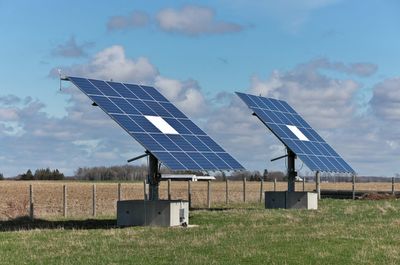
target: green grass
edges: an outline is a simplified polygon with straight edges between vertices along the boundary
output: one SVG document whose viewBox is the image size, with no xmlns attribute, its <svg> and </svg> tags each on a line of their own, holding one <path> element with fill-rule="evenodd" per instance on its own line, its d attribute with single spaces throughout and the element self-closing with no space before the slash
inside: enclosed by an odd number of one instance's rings
<svg viewBox="0 0 400 265">
<path fill-rule="evenodd" d="M 197 264 L 400 264 L 400 200 L 369 201 L 331 200 L 321 200 L 318 211 L 294 210 L 264 210 L 261 205 L 236 205 L 229 209 L 209 211 L 203 210 L 191 211 L 190 222 L 199 226 L 192 228 L 159 228 L 139 227 L 119 229 L 109 227 L 113 223 L 109 220 L 72 222 L 65 220 L 56 220 L 34 224 L 28 229 L 17 231 L 5 231 L 19 226 L 8 222 L 0 223 L 0 264 L 188 264 L 192 265 Z M 25 222 L 20 220 L 21 226 L 28 227 Z"/>
</svg>

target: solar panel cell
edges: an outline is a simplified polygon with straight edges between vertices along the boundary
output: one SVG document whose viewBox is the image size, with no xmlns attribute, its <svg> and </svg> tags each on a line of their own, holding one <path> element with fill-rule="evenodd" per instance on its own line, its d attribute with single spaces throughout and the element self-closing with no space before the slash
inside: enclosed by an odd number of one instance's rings
<svg viewBox="0 0 400 265">
<path fill-rule="evenodd" d="M 100 96 L 90 96 L 91 99 L 99 106 L 109 113 L 124 113 L 119 108 L 106 97 Z"/>
<path fill-rule="evenodd" d="M 104 95 L 109 96 L 119 97 L 120 96 L 113 88 L 109 86 L 106 82 L 98 80 L 89 79 L 89 81 L 101 91 Z"/>
<path fill-rule="evenodd" d="M 112 82 L 110 81 L 106 83 L 109 85 L 123 97 L 126 98 L 133 99 L 137 99 L 138 97 L 133 94 L 126 86 L 120 83 Z"/>
<path fill-rule="evenodd" d="M 149 86 L 140 85 L 140 87 L 144 89 L 154 100 L 161 102 L 169 102 L 165 97 L 154 88 Z"/>
<path fill-rule="evenodd" d="M 126 100 L 122 98 L 116 98 L 110 97 L 109 99 L 125 113 L 127 114 L 134 115 L 140 115 L 140 112 L 135 108 Z"/>
<path fill-rule="evenodd" d="M 142 100 L 154 100 L 144 89 L 137 85 L 129 84 L 124 84 L 129 90 L 131 92 L 138 98 Z"/>
<path fill-rule="evenodd" d="M 103 95 L 95 86 L 86 79 L 80 78 L 74 77 L 76 78 L 70 78 L 71 82 L 81 89 L 84 93 L 91 95 Z"/>
<path fill-rule="evenodd" d="M 119 123 L 121 127 L 125 127 L 129 132 L 144 132 L 144 130 L 131 119 L 127 115 L 111 114 L 112 118 L 113 118 Z"/>
</svg>

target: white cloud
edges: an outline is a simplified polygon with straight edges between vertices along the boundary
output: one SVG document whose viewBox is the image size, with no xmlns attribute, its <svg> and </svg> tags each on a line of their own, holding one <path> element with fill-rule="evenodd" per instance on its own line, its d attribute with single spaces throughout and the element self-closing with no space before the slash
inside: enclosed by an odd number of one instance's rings
<svg viewBox="0 0 400 265">
<path fill-rule="evenodd" d="M 119 45 L 114 45 L 99 52 L 87 63 L 73 66 L 71 67 L 62 67 L 64 74 L 82 76 L 107 80 L 114 79 L 112 80 L 126 81 L 140 83 L 152 83 L 158 74 L 158 71 L 156 67 L 150 63 L 148 59 L 144 57 L 140 57 L 135 60 L 128 58 L 125 53 L 125 49 Z M 52 76 L 57 76 L 56 68 L 54 68 L 51 73 Z"/>
<path fill-rule="evenodd" d="M 211 8 L 192 5 L 188 5 L 179 9 L 167 8 L 160 11 L 159 12 L 156 17 L 160 29 L 169 32 L 178 33 L 195 36 L 205 34 L 219 34 L 237 32 L 244 30 L 244 27 L 235 23 L 216 20 L 215 13 Z"/>
<path fill-rule="evenodd" d="M 376 85 L 373 90 L 373 96 L 370 102 L 373 112 L 381 119 L 385 119 L 397 121 L 400 121 L 400 90 L 399 92 L 400 84 L 400 78 L 394 78 L 392 79 L 388 79 Z"/>
<path fill-rule="evenodd" d="M 80 44 L 77 43 L 74 36 L 71 36 L 69 40 L 68 40 L 64 43 L 57 45 L 58 46 L 53 49 L 52 54 L 52 55 L 56 56 L 67 57 L 75 58 L 78 57 L 83 57 L 87 55 L 86 49 L 90 48 L 94 46 L 94 42 L 87 42 Z"/>
<path fill-rule="evenodd" d="M 107 28 L 109 31 L 122 30 L 129 29 L 133 29 L 147 26 L 149 24 L 150 20 L 150 19 L 149 15 L 143 12 L 139 11 L 134 11 L 128 15 L 124 16 L 115 16 L 111 17 L 107 23 Z"/>
<path fill-rule="evenodd" d="M 279 1 L 269 0 L 249 1 L 247 0 L 225 0 L 227 6 L 230 7 L 242 9 L 250 9 L 256 12 L 262 12 L 265 16 L 270 18 L 275 21 L 276 21 L 289 31 L 296 32 L 307 22 L 312 14 L 322 9 L 342 2 L 342 0 L 304 0 L 300 1 L 294 0 L 283 0 Z"/>
</svg>

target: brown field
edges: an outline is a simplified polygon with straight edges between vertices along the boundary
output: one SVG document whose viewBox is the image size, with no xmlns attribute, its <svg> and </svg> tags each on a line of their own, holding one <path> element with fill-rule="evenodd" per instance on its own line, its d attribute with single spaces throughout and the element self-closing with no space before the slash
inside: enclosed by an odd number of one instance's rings
<svg viewBox="0 0 400 265">
<path fill-rule="evenodd" d="M 63 216 L 63 185 L 67 185 L 67 209 L 68 217 L 81 218 L 88 218 L 92 216 L 92 193 L 93 183 L 85 182 L 39 181 L 0 181 L 0 220 L 14 218 L 21 216 L 28 215 L 29 203 L 29 185 L 33 185 L 34 210 L 36 218 L 57 218 Z M 100 216 L 113 216 L 116 212 L 116 202 L 118 198 L 118 183 L 95 183 L 96 187 L 96 213 Z M 143 199 L 144 195 L 144 190 L 143 183 L 139 182 L 129 182 L 125 183 L 121 183 L 121 200 L 134 199 Z M 192 182 L 192 207 L 207 207 L 207 182 Z M 225 204 L 226 193 L 225 192 L 225 182 L 211 182 L 211 202 L 212 206 L 216 206 Z M 238 203 L 243 202 L 243 181 L 229 181 L 229 203 Z M 188 182 L 172 182 L 171 187 L 171 193 L 172 199 L 188 199 Z M 254 182 L 246 181 L 246 202 L 257 202 L 260 198 L 260 182 Z M 391 191 L 391 183 L 356 183 L 356 190 L 370 190 Z M 321 183 L 321 189 L 345 189 L 350 190 L 352 186 L 351 183 Z M 162 182 L 160 188 L 160 197 L 167 200 L 167 182 Z M 264 191 L 272 191 L 274 186 L 273 182 L 264 182 Z M 277 190 L 287 190 L 287 183 L 284 182 L 277 182 Z M 315 183 L 306 183 L 305 189 L 310 191 L 315 189 Z M 302 183 L 296 183 L 296 190 L 302 190 Z M 396 190 L 400 190 L 400 183 L 396 183 Z"/>
</svg>

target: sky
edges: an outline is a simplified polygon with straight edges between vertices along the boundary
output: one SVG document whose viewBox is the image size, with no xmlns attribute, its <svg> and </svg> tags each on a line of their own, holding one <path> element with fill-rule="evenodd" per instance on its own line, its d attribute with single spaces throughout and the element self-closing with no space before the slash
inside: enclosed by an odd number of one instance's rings
<svg viewBox="0 0 400 265">
<path fill-rule="evenodd" d="M 59 83 L 58 68 L 63 74 L 126 82 L 153 85 L 249 170 L 285 170 L 285 160 L 270 162 L 270 159 L 285 154 L 285 148 L 233 93 L 238 91 L 282 99 L 291 104 L 360 175 L 377 176 L 392 176 L 399 173 L 400 139 L 400 33 L 400 1 L 354 0 L 284 0 L 144 1 L 40 1 L 0 0 L 0 172 L 8 177 L 39 168 L 58 168 L 67 175 L 73 175 L 78 167 L 122 165 L 130 158 L 141 154 L 145 150 L 98 108 L 94 108 L 86 96 L 68 82 Z M 311 173 L 299 160 L 296 167 L 302 175 Z"/>
</svg>

